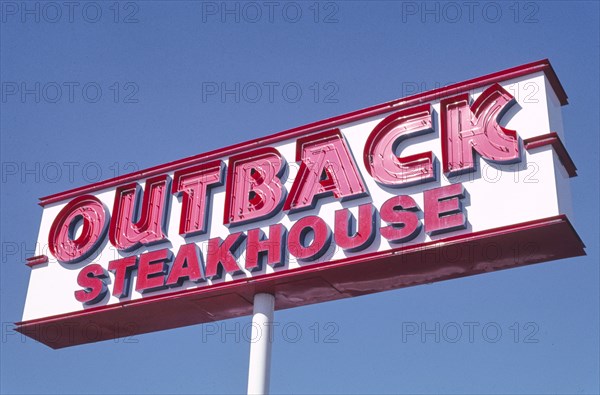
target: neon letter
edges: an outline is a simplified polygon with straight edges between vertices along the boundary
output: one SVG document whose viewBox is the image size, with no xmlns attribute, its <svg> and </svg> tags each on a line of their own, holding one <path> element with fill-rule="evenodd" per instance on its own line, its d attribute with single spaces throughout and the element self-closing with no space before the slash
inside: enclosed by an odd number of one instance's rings
<svg viewBox="0 0 600 395">
<path fill-rule="evenodd" d="M 137 267 L 137 257 L 136 255 L 120 259 L 111 261 L 109 263 L 108 269 L 115 274 L 115 280 L 112 295 L 120 298 L 125 297 L 129 295 L 132 270 Z"/>
<path fill-rule="evenodd" d="M 425 230 L 427 234 L 432 235 L 466 228 L 466 216 L 462 209 L 462 204 L 459 199 L 465 198 L 465 191 L 462 184 L 452 184 L 446 186 L 424 191 Z"/>
<path fill-rule="evenodd" d="M 167 217 L 165 216 L 169 196 L 167 192 L 169 179 L 165 174 L 146 180 L 141 208 L 139 204 L 141 189 L 137 183 L 133 183 L 121 186 L 116 189 L 113 211 L 113 216 L 110 224 L 109 237 L 112 244 L 119 250 L 130 251 L 142 245 L 149 245 L 166 240 L 165 230 Z M 141 211 L 137 222 L 135 213 Z"/>
<path fill-rule="evenodd" d="M 418 207 L 414 199 L 406 195 L 401 195 L 390 198 L 381 206 L 380 213 L 382 221 L 389 223 L 389 225 L 381 228 L 380 232 L 382 236 L 392 243 L 403 243 L 414 239 L 421 231 L 422 225 L 417 216 Z"/>
<path fill-rule="evenodd" d="M 139 260 L 136 287 L 136 291 L 143 293 L 164 289 L 165 287 L 165 275 L 168 269 L 168 263 L 172 258 L 171 250 L 165 249 L 158 250 L 141 254 Z"/>
<path fill-rule="evenodd" d="M 301 165 L 288 197 L 285 203 L 284 210 L 293 212 L 313 208 L 319 195 L 332 194 L 338 199 L 345 200 L 364 196 L 367 192 L 359 171 L 345 139 L 338 128 L 315 135 L 311 135 L 298 139 L 296 149 L 296 160 L 301 161 Z"/>
<path fill-rule="evenodd" d="M 245 235 L 241 232 L 230 234 L 224 241 L 219 237 L 213 238 L 209 240 L 206 258 L 206 277 L 212 279 L 220 279 L 223 275 L 223 268 L 225 272 L 234 275 L 242 273 L 242 271 L 239 266 L 233 253 L 241 244 L 245 240 Z"/>
<path fill-rule="evenodd" d="M 331 243 L 331 231 L 323 219 L 317 216 L 307 216 L 297 221 L 290 230 L 288 240 L 288 251 L 301 261 L 313 261 L 321 257 L 327 250 Z M 313 233 L 313 240 L 308 244 L 307 242 L 309 233 Z"/>
<path fill-rule="evenodd" d="M 90 256 L 94 252 L 101 242 L 106 232 L 108 223 L 106 209 L 99 199 L 90 195 L 85 195 L 74 199 L 65 206 L 59 213 L 52 224 L 50 229 L 48 242 L 50 251 L 60 262 L 67 263 L 74 263 L 79 262 Z M 75 239 L 75 235 L 78 223 L 81 223 L 81 234 Z"/>
<path fill-rule="evenodd" d="M 108 276 L 104 269 L 98 264 L 91 264 L 84 267 L 79 273 L 77 277 L 78 285 L 84 288 L 83 290 L 79 290 L 74 293 L 76 300 L 86 305 L 91 305 L 99 302 L 106 296 L 108 289 L 107 290 L 106 280 Z"/>
<path fill-rule="evenodd" d="M 182 208 L 180 220 L 179 234 L 183 236 L 188 236 L 206 233 L 206 228 L 208 204 L 211 187 L 222 185 L 222 177 L 224 166 L 223 162 L 219 160 L 177 171 L 174 174 L 174 179 L 172 187 L 172 193 L 182 197 Z"/>
<path fill-rule="evenodd" d="M 268 238 L 264 236 L 263 232 L 258 228 L 249 230 L 248 233 L 246 247 L 246 254 L 245 269 L 253 271 L 262 270 L 261 258 L 266 256 L 266 263 L 274 267 L 278 267 L 284 264 L 284 242 L 286 234 L 286 228 L 281 224 L 276 224 L 269 227 L 269 234 Z"/>
<path fill-rule="evenodd" d="M 181 246 L 171 267 L 166 283 L 167 286 L 172 287 L 176 287 L 181 286 L 186 279 L 190 281 L 197 282 L 204 280 L 204 273 L 201 255 L 198 246 L 194 243 L 190 243 Z"/>
<path fill-rule="evenodd" d="M 376 215 L 373 204 L 364 204 L 359 206 L 358 220 L 358 224 L 354 225 L 355 221 L 349 209 L 336 210 L 335 215 L 334 239 L 336 244 L 346 251 L 354 252 L 362 250 L 366 248 L 374 241 L 375 235 L 375 229 Z"/>
<path fill-rule="evenodd" d="M 405 140 L 414 137 L 433 132 L 432 119 L 432 110 L 430 104 L 425 104 L 399 111 L 383 119 L 373 130 L 367 140 L 364 151 L 364 160 L 365 166 L 370 175 L 379 183 L 391 187 L 401 187 L 435 180 L 434 156 L 432 152 L 419 153 L 402 158 L 396 155 L 397 148 Z"/>
<path fill-rule="evenodd" d="M 473 150 L 477 151 L 484 159 L 499 163 L 511 163 L 518 162 L 520 158 L 518 137 L 516 131 L 503 128 L 499 124 L 499 120 L 516 102 L 514 98 L 498 84 L 494 84 L 483 92 L 470 107 L 468 93 L 455 96 L 441 101 L 441 128 L 442 150 L 444 173 L 451 175 L 474 171 L 475 167 Z"/>
<path fill-rule="evenodd" d="M 278 151 L 273 148 L 263 148 L 258 150 L 236 156 L 232 156 L 229 160 L 224 218 L 224 224 L 232 226 L 271 217 L 277 213 L 282 206 L 285 195 L 285 190 L 280 179 L 285 169 L 285 162 Z"/>
</svg>

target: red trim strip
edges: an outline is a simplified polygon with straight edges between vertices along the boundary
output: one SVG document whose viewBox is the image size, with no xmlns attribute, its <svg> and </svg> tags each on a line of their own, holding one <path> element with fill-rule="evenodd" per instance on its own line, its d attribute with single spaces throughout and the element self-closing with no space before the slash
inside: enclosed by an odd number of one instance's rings
<svg viewBox="0 0 600 395">
<path fill-rule="evenodd" d="M 585 246 L 566 217 L 557 216 L 489 230 L 459 235 L 435 241 L 318 264 L 261 276 L 250 279 L 245 278 L 212 286 L 162 295 L 17 323 L 17 331 L 55 348 L 68 346 L 247 315 L 251 313 L 253 295 L 258 292 L 274 293 L 276 310 L 282 309 L 444 280 L 563 258 L 585 255 Z M 100 331 L 99 337 L 89 338 L 86 329 L 92 324 Z"/>
<path fill-rule="evenodd" d="M 533 137 L 524 140 L 524 145 L 526 150 L 529 151 L 536 148 L 550 145 L 554 150 L 563 166 L 570 177 L 577 177 L 577 169 L 573 161 L 561 140 L 556 132 L 552 132 L 547 134 Z"/>
<path fill-rule="evenodd" d="M 165 173 L 178 169 L 236 154 L 250 149 L 273 144 L 283 140 L 290 139 L 327 129 L 334 128 L 340 125 L 385 113 L 440 99 L 444 97 L 470 91 L 491 84 L 539 72 L 544 72 L 562 105 L 568 104 L 567 96 L 554 71 L 548 59 L 544 59 L 440 88 L 399 99 L 312 123 L 268 136 L 236 144 L 209 152 L 170 162 L 132 173 L 40 198 L 39 204 L 43 206 L 65 200 L 84 193 L 89 193 Z"/>
<path fill-rule="evenodd" d="M 43 264 L 48 262 L 49 261 L 48 256 L 44 255 L 38 255 L 40 256 L 29 257 L 31 258 L 26 258 L 26 262 L 25 264 L 31 268 L 35 266 Z"/>
<path fill-rule="evenodd" d="M 568 98 L 567 94 L 559 80 L 558 77 L 548 59 L 544 59 L 547 63 L 547 67 L 544 71 L 545 75 L 554 91 L 562 107 L 563 106 L 568 104 Z"/>
</svg>

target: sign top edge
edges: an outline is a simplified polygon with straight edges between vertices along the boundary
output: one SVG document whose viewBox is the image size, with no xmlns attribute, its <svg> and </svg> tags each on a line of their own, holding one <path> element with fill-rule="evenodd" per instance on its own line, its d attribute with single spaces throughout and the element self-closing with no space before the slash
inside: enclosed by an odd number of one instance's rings
<svg viewBox="0 0 600 395">
<path fill-rule="evenodd" d="M 432 101 L 452 94 L 456 94 L 491 84 L 543 71 L 550 83 L 561 105 L 568 104 L 567 95 L 548 59 L 543 59 L 537 61 L 510 68 L 453 84 L 390 101 L 289 129 L 284 131 L 199 154 L 169 162 L 131 173 L 75 188 L 40 198 L 39 205 L 44 206 L 55 203 L 87 193 L 93 192 L 146 178 L 181 168 L 231 155 L 257 147 L 271 144 L 328 128 L 388 112 L 392 109 L 397 110 L 418 104 Z"/>
</svg>

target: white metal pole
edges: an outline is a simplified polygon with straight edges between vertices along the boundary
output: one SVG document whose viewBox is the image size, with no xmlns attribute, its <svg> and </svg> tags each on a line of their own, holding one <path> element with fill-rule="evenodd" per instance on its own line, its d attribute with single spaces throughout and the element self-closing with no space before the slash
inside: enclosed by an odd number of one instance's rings
<svg viewBox="0 0 600 395">
<path fill-rule="evenodd" d="M 274 305 L 274 296 L 270 294 L 262 293 L 254 295 L 254 301 L 252 327 L 248 381 L 248 395 L 265 395 L 269 394 L 272 337 Z"/>
</svg>

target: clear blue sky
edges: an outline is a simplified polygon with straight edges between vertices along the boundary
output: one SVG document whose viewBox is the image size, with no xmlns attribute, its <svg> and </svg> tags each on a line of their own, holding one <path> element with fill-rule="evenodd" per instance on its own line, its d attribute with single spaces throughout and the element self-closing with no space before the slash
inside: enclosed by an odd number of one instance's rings
<svg viewBox="0 0 600 395">
<path fill-rule="evenodd" d="M 245 3 L 227 2 L 228 14 L 219 9 L 222 3 L 182 1 L 76 2 L 71 10 L 61 2 L 1 2 L 0 27 L 2 99 L 1 106 L 1 225 L 2 259 L 0 268 L 2 330 L 0 380 L 1 393 L 240 393 L 246 390 L 249 345 L 244 336 L 250 317 L 204 326 L 195 326 L 55 351 L 13 332 L 12 323 L 21 319 L 30 271 L 23 263 L 36 241 L 42 209 L 36 204 L 38 198 L 105 178 L 203 152 L 401 97 L 419 89 L 430 89 L 543 58 L 549 58 L 569 96 L 570 104 L 563 108 L 566 145 L 580 172 L 572 184 L 576 229 L 587 245 L 588 256 L 278 312 L 273 351 L 271 392 L 276 393 L 599 393 L 598 151 L 599 147 L 599 2 L 477 2 L 470 14 L 468 2 L 445 3 L 351 1 L 347 2 Z M 421 325 L 442 331 L 439 343 L 433 335 L 406 336 L 406 329 Z M 234 89 L 239 82 L 240 96 L 202 95 L 211 87 Z M 451 343 L 457 325 L 464 331 L 458 341 Z M 472 340 L 468 334 L 468 325 L 475 326 Z M 22 88 L 40 92 L 22 95 Z M 17 86 L 19 94 L 8 94 Z"/>
</svg>

